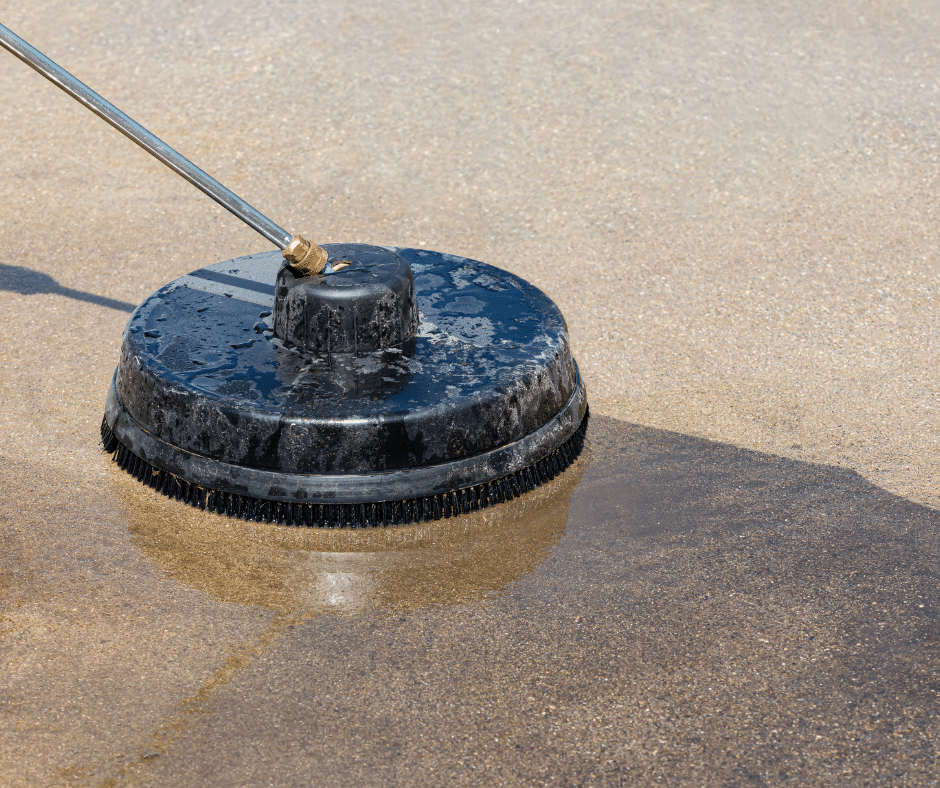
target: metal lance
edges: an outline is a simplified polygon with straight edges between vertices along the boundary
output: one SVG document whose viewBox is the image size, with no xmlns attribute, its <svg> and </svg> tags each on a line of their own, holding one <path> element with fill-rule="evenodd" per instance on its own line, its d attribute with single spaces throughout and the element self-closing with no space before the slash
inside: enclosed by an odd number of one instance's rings
<svg viewBox="0 0 940 788">
<path fill-rule="evenodd" d="M 304 275 L 320 273 L 327 263 L 327 254 L 322 248 L 298 235 L 292 235 L 156 136 L 42 53 L 4 26 L 0 24 L 0 44 L 24 62 L 225 208 L 280 249 L 285 260 Z"/>
</svg>

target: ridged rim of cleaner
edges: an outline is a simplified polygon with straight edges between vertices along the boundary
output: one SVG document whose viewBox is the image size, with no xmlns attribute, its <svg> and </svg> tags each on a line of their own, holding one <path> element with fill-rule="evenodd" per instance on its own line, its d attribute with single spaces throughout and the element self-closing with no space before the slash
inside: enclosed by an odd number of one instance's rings
<svg viewBox="0 0 940 788">
<path fill-rule="evenodd" d="M 565 470 L 579 457 L 585 443 L 589 414 L 587 410 L 577 429 L 559 448 L 531 465 L 489 482 L 433 495 L 400 500 L 365 503 L 301 503 L 264 499 L 207 488 L 157 468 L 139 457 L 120 443 L 103 418 L 101 426 L 102 445 L 120 468 L 139 481 L 166 496 L 194 507 L 248 522 L 330 528 L 352 528 L 383 527 L 433 521 L 460 515 L 512 500 L 553 479 Z"/>
<path fill-rule="evenodd" d="M 573 396 L 562 412 L 540 430 L 512 444 L 465 461 L 426 468 L 354 477 L 315 477 L 321 482 L 345 481 L 350 487 L 359 486 L 358 501 L 345 501 L 336 497 L 305 501 L 266 497 L 223 489 L 195 480 L 187 467 L 188 479 L 169 470 L 159 456 L 141 457 L 143 443 L 153 452 L 163 444 L 162 454 L 180 459 L 181 450 L 156 439 L 140 427 L 120 404 L 112 386 L 101 428 L 102 447 L 124 471 L 161 494 L 200 509 L 250 522 L 273 523 L 296 526 L 364 528 L 426 522 L 464 514 L 511 500 L 549 481 L 573 464 L 583 449 L 589 416 L 584 387 L 580 380 Z M 434 481 L 433 487 L 445 486 L 463 476 L 474 467 L 502 467 L 506 472 L 492 479 L 483 478 L 462 487 L 452 483 L 445 491 L 419 490 L 407 497 L 394 497 L 394 493 L 415 485 L 417 474 Z M 209 471 L 217 462 L 183 452 Z M 270 474 L 284 484 L 284 474 Z M 559 441 L 559 435 L 571 430 L 568 436 Z M 250 471 L 267 476 L 269 472 Z"/>
</svg>

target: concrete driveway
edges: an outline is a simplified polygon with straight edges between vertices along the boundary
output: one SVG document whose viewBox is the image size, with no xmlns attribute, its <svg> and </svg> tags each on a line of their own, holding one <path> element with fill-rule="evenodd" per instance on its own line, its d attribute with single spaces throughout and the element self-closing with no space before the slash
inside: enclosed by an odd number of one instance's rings
<svg viewBox="0 0 940 788">
<path fill-rule="evenodd" d="M 267 249 L 269 245 L 10 55 L 0 60 L 0 785 L 356 785 L 936 785 L 940 780 L 940 455 L 940 254 L 940 2 L 511 1 L 507 2 L 240 0 L 113 2 L 47 0 L 8 7 L 0 20 L 290 230 L 320 240 L 431 248 L 486 261 L 525 276 L 564 310 L 592 409 L 588 448 L 576 466 L 536 493 L 468 517 L 381 532 L 305 531 L 226 520 L 159 497 L 116 468 L 99 447 L 98 427 L 126 319 L 143 296 L 201 265 Z"/>
</svg>

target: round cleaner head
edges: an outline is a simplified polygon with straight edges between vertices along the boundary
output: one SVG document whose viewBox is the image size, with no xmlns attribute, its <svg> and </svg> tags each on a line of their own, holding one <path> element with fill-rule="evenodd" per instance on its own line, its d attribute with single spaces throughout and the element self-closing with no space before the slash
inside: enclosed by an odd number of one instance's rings
<svg viewBox="0 0 940 788">
<path fill-rule="evenodd" d="M 587 417 L 586 393 L 570 351 L 565 320 L 548 296 L 520 278 L 480 262 L 428 251 L 348 244 L 324 246 L 329 258 L 323 273 L 309 277 L 281 264 L 279 252 L 253 255 L 209 266 L 171 282 L 144 301 L 128 322 L 102 425 L 103 445 L 129 473 L 163 493 L 199 507 L 249 520 L 323 526 L 375 526 L 438 519 L 508 500 L 554 477 L 572 462 L 582 449 Z"/>
</svg>

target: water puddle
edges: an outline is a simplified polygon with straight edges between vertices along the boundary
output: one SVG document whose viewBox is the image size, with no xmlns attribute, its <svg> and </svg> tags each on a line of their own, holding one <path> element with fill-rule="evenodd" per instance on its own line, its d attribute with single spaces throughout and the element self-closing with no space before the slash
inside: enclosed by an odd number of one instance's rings
<svg viewBox="0 0 940 788">
<path fill-rule="evenodd" d="M 149 490 L 116 469 L 110 478 L 124 509 L 136 545 L 174 578 L 221 600 L 285 612 L 349 612 L 373 609 L 401 611 L 463 602 L 491 595 L 537 568 L 564 533 L 571 497 L 586 467 L 583 460 L 561 476 L 533 492 L 508 503 L 461 517 L 414 525 L 369 530 L 298 528 L 241 522 L 186 507 Z"/>
</svg>

